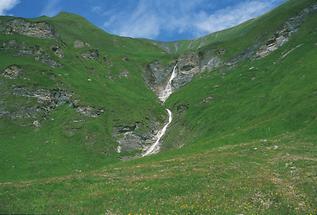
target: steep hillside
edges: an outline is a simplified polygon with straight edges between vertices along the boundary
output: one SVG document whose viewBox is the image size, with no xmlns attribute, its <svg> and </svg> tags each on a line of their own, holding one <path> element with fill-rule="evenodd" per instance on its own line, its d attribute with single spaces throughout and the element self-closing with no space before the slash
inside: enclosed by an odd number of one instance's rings
<svg viewBox="0 0 317 215">
<path fill-rule="evenodd" d="M 42 17 L 35 20 L 28 20 L 10 17 L 1 17 L 1 63 L 1 90 L 0 108 L 1 148 L 2 180 L 66 174 L 93 168 L 117 161 L 122 156 L 117 153 L 118 140 L 122 130 L 129 129 L 137 126 L 135 133 L 148 140 L 165 119 L 165 113 L 158 100 L 145 84 L 143 80 L 143 71 L 144 65 L 157 58 L 166 58 L 161 50 L 147 42 L 110 35 L 93 26 L 82 18 L 71 14 L 62 13 L 52 18 Z M 136 143 L 125 151 L 129 154 L 139 150 L 143 146 Z"/>
<path fill-rule="evenodd" d="M 280 134 L 284 132 L 293 132 L 303 128 L 315 122 L 315 115 L 316 101 L 314 96 L 315 92 L 316 78 L 315 69 L 317 65 L 316 57 L 316 18 L 317 4 L 312 1 L 303 1 L 300 6 L 296 5 L 299 10 L 291 14 L 271 35 L 267 35 L 266 40 L 258 40 L 254 45 L 247 49 L 243 46 L 237 47 L 238 53 L 248 53 L 239 55 L 228 61 L 222 58 L 223 63 L 216 67 L 211 71 L 198 74 L 192 82 L 176 92 L 168 102 L 168 106 L 172 107 L 174 114 L 178 113 L 178 122 L 174 124 L 175 128 L 171 129 L 170 144 L 165 144 L 166 147 L 170 147 L 174 144 L 179 146 L 188 143 L 207 142 L 209 146 L 213 146 L 210 141 L 220 144 L 247 141 L 251 139 L 266 139 Z M 295 1 L 291 1 L 287 4 L 272 13 L 274 14 L 287 8 L 293 11 L 293 7 L 288 7 Z M 235 38 L 228 43 L 238 40 L 240 45 L 246 40 L 244 34 L 241 39 Z M 228 50 L 227 45 L 217 47 L 225 52 Z M 266 26 L 265 20 L 256 26 Z M 263 35 L 250 33 L 255 37 L 259 38 Z M 180 136 L 180 130 L 185 134 Z M 263 17 L 267 19 L 270 14 Z M 205 49 L 208 53 L 211 49 Z"/>
<path fill-rule="evenodd" d="M 1 163 L 0 190 L 0 213 L 105 214 L 317 214 L 317 208 L 317 113 L 317 0 L 290 0 L 271 12 L 236 27 L 195 40 L 166 43 L 119 37 L 105 33 L 76 15 L 64 13 L 52 18 L 43 17 L 33 20 L 18 19 L 13 17 L 1 17 L 0 78 L 0 159 Z M 138 157 L 155 141 L 155 137 L 164 124 L 169 127 L 160 142 L 160 154 L 143 158 Z M 159 101 L 163 91 L 167 89 L 173 93 L 165 103 Z M 163 108 L 171 109 L 173 120 L 167 122 L 167 115 Z"/>
<path fill-rule="evenodd" d="M 237 54 L 240 48 L 249 48 L 256 43 L 270 36 L 274 33 L 276 29 L 286 22 L 288 18 L 298 15 L 299 10 L 303 10 L 310 6 L 314 2 L 305 0 L 303 1 L 293 1 L 291 0 L 274 10 L 269 13 L 241 24 L 241 25 L 228 29 L 205 36 L 194 40 L 188 40 L 171 42 L 165 43 L 163 42 L 151 41 L 155 44 L 159 46 L 165 50 L 170 53 L 176 53 L 180 54 L 186 52 L 203 49 L 204 50 L 220 46 L 223 48 L 226 46 L 228 47 L 227 53 L 229 58 L 232 54 Z M 236 43 L 235 39 L 239 39 L 239 43 Z M 267 29 L 264 32 L 263 29 Z"/>
</svg>

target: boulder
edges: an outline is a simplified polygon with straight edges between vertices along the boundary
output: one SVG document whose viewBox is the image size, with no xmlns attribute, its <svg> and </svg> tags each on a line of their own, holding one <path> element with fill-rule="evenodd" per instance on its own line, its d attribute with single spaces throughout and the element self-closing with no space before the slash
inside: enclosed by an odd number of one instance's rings
<svg viewBox="0 0 317 215">
<path fill-rule="evenodd" d="M 90 47 L 90 44 L 86 42 L 84 42 L 80 40 L 75 40 L 73 46 L 74 44 L 74 48 L 78 49 L 88 47 Z"/>
<path fill-rule="evenodd" d="M 95 108 L 88 106 L 86 107 L 78 107 L 77 106 L 76 111 L 79 113 L 85 116 L 95 118 L 99 117 L 104 111 L 105 110 Z"/>
<path fill-rule="evenodd" d="M 119 78 L 128 78 L 129 74 L 129 71 L 127 70 L 123 70 L 121 73 L 120 71 Z"/>
<path fill-rule="evenodd" d="M 99 51 L 95 49 L 91 49 L 93 50 L 90 50 L 87 52 L 81 54 L 82 57 L 87 60 L 97 60 L 99 57 Z"/>
<path fill-rule="evenodd" d="M 39 128 L 40 126 L 40 122 L 38 120 L 34 120 L 36 121 L 32 121 L 34 122 L 32 123 L 34 127 Z"/>
<path fill-rule="evenodd" d="M 3 70 L 2 74 L 5 78 L 12 79 L 16 79 L 22 72 L 23 71 L 21 67 L 16 65 L 11 65 L 4 69 L 4 72 Z"/>
<path fill-rule="evenodd" d="M 210 103 L 214 98 L 213 96 L 209 96 L 205 98 L 204 98 L 201 103 L 204 104 Z"/>
<path fill-rule="evenodd" d="M 60 58 L 64 58 L 64 53 L 62 49 L 57 45 L 53 45 L 52 47 L 51 45 L 51 49 L 54 54 L 58 57 Z"/>
</svg>

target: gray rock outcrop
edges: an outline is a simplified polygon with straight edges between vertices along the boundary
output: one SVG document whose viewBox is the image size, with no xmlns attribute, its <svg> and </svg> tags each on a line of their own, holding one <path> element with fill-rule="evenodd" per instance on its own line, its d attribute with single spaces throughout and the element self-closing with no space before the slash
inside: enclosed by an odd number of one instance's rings
<svg viewBox="0 0 317 215">
<path fill-rule="evenodd" d="M 62 59 L 63 57 L 64 59 L 64 52 L 60 46 L 56 45 L 55 45 L 51 47 L 52 52 L 58 57 Z"/>
<path fill-rule="evenodd" d="M 120 71 L 119 78 L 128 78 L 129 76 L 129 71 L 125 69 L 125 71 L 124 69 L 121 73 Z"/>
<path fill-rule="evenodd" d="M 135 152 L 142 152 L 146 146 L 148 146 L 154 143 L 155 141 L 155 136 L 160 126 L 159 123 L 158 123 L 153 120 L 146 125 L 138 122 L 134 124 L 130 125 L 121 125 L 115 126 L 114 130 L 113 131 L 113 136 L 115 140 L 116 138 L 118 145 L 118 153 Z"/>
<path fill-rule="evenodd" d="M 194 76 L 206 70 L 210 71 L 218 68 L 223 65 L 223 61 L 221 60 L 221 56 L 217 53 L 213 52 L 206 55 L 200 55 L 195 52 L 182 55 L 171 63 L 167 65 L 163 65 L 158 61 L 149 64 L 145 70 L 144 79 L 148 86 L 159 96 L 161 91 L 163 90 L 171 75 L 174 67 L 177 64 L 176 70 L 177 74 L 172 83 L 172 90 L 174 91 L 182 87 L 188 83 L 191 82 Z"/>
<path fill-rule="evenodd" d="M 30 56 L 34 57 L 35 60 L 45 64 L 51 67 L 52 68 L 57 68 L 63 66 L 52 58 L 44 49 L 37 45 L 33 46 L 26 45 L 23 41 L 23 43 L 19 43 L 14 40 L 4 41 L 0 46 L 0 51 L 10 51 L 14 52 L 16 56 Z"/>
<path fill-rule="evenodd" d="M 297 16 L 291 18 L 277 31 L 274 34 L 270 39 L 266 41 L 266 43 L 257 50 L 256 54 L 256 58 L 262 58 L 267 56 L 285 44 L 294 33 L 298 31 L 299 28 L 302 24 L 307 16 L 311 13 L 317 10 L 317 4 L 315 4 L 300 12 Z"/>
<path fill-rule="evenodd" d="M 41 38 L 54 38 L 55 36 L 55 32 L 53 26 L 45 22 L 40 22 L 28 21 L 24 19 L 14 19 L 2 24 L 1 25 L 0 32 L 4 34 L 18 34 L 32 37 Z"/>
<path fill-rule="evenodd" d="M 73 46 L 75 47 L 73 48 L 79 49 L 87 47 L 90 47 L 90 44 L 86 42 L 84 42 L 80 40 L 75 40 Z"/>
<path fill-rule="evenodd" d="M 95 49 L 92 49 L 86 52 L 81 54 L 82 57 L 87 60 L 97 60 L 99 57 L 99 51 Z"/>
<path fill-rule="evenodd" d="M 78 107 L 77 106 L 76 111 L 79 113 L 85 116 L 95 118 L 99 117 L 103 112 L 104 114 L 104 110 L 102 109 L 95 108 L 88 106 L 86 107 Z"/>
<path fill-rule="evenodd" d="M 176 62 L 171 63 L 173 64 L 168 65 L 164 65 L 159 62 L 160 61 L 156 61 L 150 64 L 149 64 L 145 70 L 144 77 L 146 84 L 159 96 L 161 91 L 163 90 L 166 85 L 167 82 L 170 75 L 171 75 L 173 68 L 176 63 Z"/>
<path fill-rule="evenodd" d="M 4 77 L 10 79 L 16 79 L 22 72 L 23 71 L 21 67 L 17 65 L 11 65 L 9 66 L 3 70 L 2 75 Z"/>
<path fill-rule="evenodd" d="M 12 119 L 16 119 L 29 118 L 36 119 L 44 117 L 58 107 L 62 105 L 67 105 L 72 108 L 73 108 L 79 113 L 87 117 L 95 118 L 100 116 L 105 111 L 100 108 L 96 108 L 89 106 L 83 106 L 79 104 L 79 101 L 73 99 L 73 95 L 62 89 L 51 89 L 53 90 L 45 89 L 30 89 L 20 86 L 13 86 L 11 94 L 14 96 L 28 98 L 32 98 L 36 99 L 36 104 L 32 103 L 27 103 L 24 105 L 16 106 L 16 110 L 9 111 L 3 108 L 6 106 L 2 104 L 2 110 L 0 107 L 0 117 L 8 117 Z"/>
<path fill-rule="evenodd" d="M 287 20 L 284 25 L 282 25 L 280 29 L 274 33 L 274 35 L 262 45 L 259 43 L 247 48 L 237 55 L 226 61 L 223 60 L 223 56 L 227 50 L 221 48 L 199 51 L 198 53 L 194 52 L 181 55 L 173 62 L 167 65 L 164 65 L 157 61 L 150 64 L 146 67 L 144 77 L 147 84 L 158 96 L 163 89 L 172 73 L 174 65 L 177 63 L 177 75 L 172 82 L 172 90 L 174 91 L 190 82 L 194 76 L 204 71 L 211 71 L 220 67 L 226 69 L 234 67 L 235 65 L 243 60 L 250 59 L 257 59 L 265 57 L 285 44 L 294 33 L 298 31 L 299 27 L 301 26 L 308 15 L 317 10 L 317 4 L 314 4 L 303 10 L 297 15 Z"/>
</svg>

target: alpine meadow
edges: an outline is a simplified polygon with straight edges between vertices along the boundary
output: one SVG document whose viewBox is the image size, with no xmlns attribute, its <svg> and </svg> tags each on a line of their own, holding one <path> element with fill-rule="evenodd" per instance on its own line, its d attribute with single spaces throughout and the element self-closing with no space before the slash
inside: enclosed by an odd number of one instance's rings
<svg viewBox="0 0 317 215">
<path fill-rule="evenodd" d="M 192 40 L 170 42 L 124 37 L 108 33 L 76 14 L 62 12 L 53 17 L 23 18 L 12 16 L 0 16 L 0 214 L 236 214 L 299 214 L 317 214 L 317 0 L 289 0 L 267 13 L 231 28 Z"/>
</svg>

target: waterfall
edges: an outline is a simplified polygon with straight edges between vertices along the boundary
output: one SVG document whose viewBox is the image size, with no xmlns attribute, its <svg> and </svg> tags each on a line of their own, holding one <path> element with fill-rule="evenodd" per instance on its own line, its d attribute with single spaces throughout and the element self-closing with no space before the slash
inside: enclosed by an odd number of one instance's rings
<svg viewBox="0 0 317 215">
<path fill-rule="evenodd" d="M 173 69 L 172 75 L 171 75 L 170 79 L 169 79 L 167 84 L 163 91 L 160 93 L 159 98 L 163 103 L 165 102 L 172 93 L 172 83 L 173 79 L 177 76 L 177 64 L 176 64 Z"/>
<path fill-rule="evenodd" d="M 156 138 L 157 138 L 154 144 L 149 147 L 151 148 L 148 148 L 142 156 L 146 156 L 157 153 L 159 151 L 160 147 L 159 145 L 160 143 L 161 138 L 164 136 L 168 127 L 172 121 L 172 112 L 168 109 L 166 109 L 168 113 L 169 118 L 168 123 L 164 126 L 162 130 L 161 130 L 157 133 Z"/>
<path fill-rule="evenodd" d="M 158 153 L 160 148 L 160 141 L 161 139 L 165 134 L 168 127 L 171 123 L 173 118 L 172 112 L 168 109 L 166 109 L 166 110 L 168 114 L 168 123 L 164 125 L 164 127 L 158 132 L 156 136 L 156 140 L 154 144 L 149 147 L 142 155 L 143 157 L 154 154 Z M 177 64 L 176 64 L 173 69 L 171 76 L 169 79 L 167 84 L 163 91 L 160 94 L 159 99 L 164 103 L 167 99 L 172 93 L 172 83 L 173 79 L 177 76 Z"/>
</svg>

